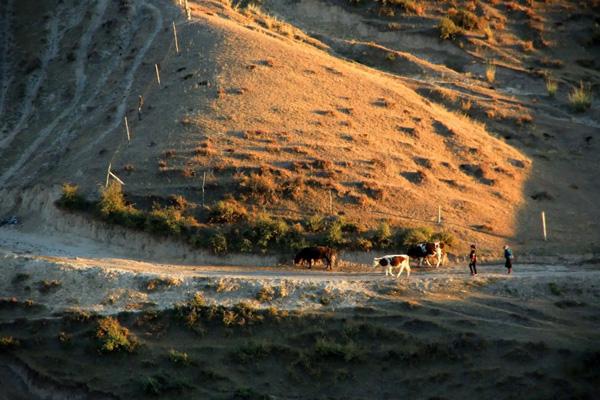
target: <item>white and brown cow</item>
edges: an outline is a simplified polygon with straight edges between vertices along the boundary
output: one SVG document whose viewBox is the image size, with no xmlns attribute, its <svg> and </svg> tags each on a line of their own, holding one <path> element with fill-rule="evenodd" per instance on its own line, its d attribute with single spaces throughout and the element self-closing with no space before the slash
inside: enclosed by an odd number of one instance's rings
<svg viewBox="0 0 600 400">
<path fill-rule="evenodd" d="M 410 260 L 408 255 L 388 255 L 378 258 L 374 258 L 373 263 L 373 267 L 380 266 L 384 268 L 387 276 L 389 275 L 394 276 L 393 271 L 393 267 L 399 267 L 399 271 L 396 277 L 400 277 L 401 273 L 406 269 L 407 277 L 408 279 L 410 276 L 410 267 L 409 260 Z"/>
</svg>

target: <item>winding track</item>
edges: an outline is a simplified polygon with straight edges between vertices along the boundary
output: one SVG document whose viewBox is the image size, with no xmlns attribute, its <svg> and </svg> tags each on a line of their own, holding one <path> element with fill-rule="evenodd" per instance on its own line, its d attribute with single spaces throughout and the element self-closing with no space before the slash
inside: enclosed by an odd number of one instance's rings
<svg viewBox="0 0 600 400">
<path fill-rule="evenodd" d="M 65 19 L 66 12 L 65 10 L 66 6 L 63 2 L 57 9 L 53 16 L 49 21 L 47 27 L 49 33 L 47 37 L 48 44 L 41 58 L 41 67 L 28 82 L 20 113 L 20 117 L 17 123 L 12 129 L 4 138 L 0 139 L 0 151 L 8 147 L 25 126 L 27 121 L 33 110 L 33 104 L 44 81 L 45 81 L 49 64 L 51 60 L 57 56 L 60 48 L 60 42 L 66 31 L 73 26 L 69 23 L 61 27 L 59 23 Z M 5 183 L 5 174 L 0 179 L 0 185 Z"/>
<path fill-rule="evenodd" d="M 88 28 L 82 37 L 76 53 L 76 61 L 75 74 L 76 82 L 75 93 L 69 105 L 63 109 L 59 116 L 52 121 L 43 129 L 39 133 L 33 143 L 28 146 L 21 156 L 0 178 L 0 186 L 4 183 L 28 161 L 31 156 L 53 131 L 57 124 L 62 120 L 74 112 L 75 107 L 77 106 L 85 88 L 87 81 L 87 76 L 85 72 L 85 62 L 88 53 L 91 40 L 95 32 L 100 25 L 103 16 L 108 4 L 108 0 L 99 0 L 96 5 L 93 16 Z"/>
<path fill-rule="evenodd" d="M 87 57 L 93 37 L 101 23 L 109 2 L 108 0 L 97 1 L 90 24 L 82 37 L 77 50 L 75 75 L 76 81 L 75 93 L 69 105 L 37 135 L 35 141 L 26 148 L 17 161 L 6 170 L 0 177 L 0 185 L 4 184 L 22 168 L 33 157 L 40 157 L 50 152 L 39 153 L 37 149 L 53 134 L 53 141 L 49 147 L 56 152 L 60 152 L 64 146 L 73 136 L 71 129 L 82 118 L 80 113 L 75 112 L 78 106 L 85 107 L 96 99 L 108 79 L 124 57 L 113 57 L 82 104 L 82 98 L 88 86 L 88 77 L 86 73 L 86 63 Z M 117 112 L 113 118 L 111 126 L 92 141 L 84 150 L 90 150 L 109 134 L 120 125 L 125 113 L 130 92 L 136 73 L 149 49 L 163 26 L 163 18 L 159 9 L 151 4 L 144 3 L 140 7 L 149 11 L 153 17 L 153 28 L 135 57 L 119 86 L 122 90 L 118 100 Z M 30 114 L 33 102 L 45 76 L 49 60 L 55 56 L 58 50 L 58 44 L 66 29 L 57 32 L 59 18 L 55 16 L 50 22 L 52 26 L 48 49 L 44 58 L 39 78 L 31 91 L 25 98 L 20 121 L 7 136 L 0 141 L 0 148 L 8 146 L 20 131 L 24 122 Z M 127 49 L 131 44 L 131 30 L 135 31 L 139 26 L 139 21 L 133 28 L 129 27 L 120 31 L 120 37 Z M 60 131 L 55 130 L 60 123 L 64 123 Z M 85 10 L 80 10 L 81 19 Z M 34 176 L 30 176 L 25 180 L 32 180 Z"/>
<path fill-rule="evenodd" d="M 109 99 L 105 100 L 91 117 L 84 114 L 78 114 L 67 120 L 45 152 L 34 157 L 34 159 L 45 157 L 52 153 L 57 154 L 63 153 L 69 142 L 77 133 L 70 129 L 77 123 L 84 125 L 88 124 L 94 116 L 106 111 L 118 101 L 120 101 L 119 106 L 123 113 L 114 117 L 113 125 L 92 143 L 86 146 L 86 150 L 92 150 L 95 144 L 99 142 L 105 135 L 111 132 L 117 127 L 121 125 L 126 108 L 126 104 L 135 75 L 146 53 L 154 42 L 156 36 L 162 27 L 163 22 L 162 15 L 159 9 L 150 4 L 142 4 L 141 8 L 148 10 L 153 15 L 155 23 L 152 33 L 145 42 L 143 48 L 138 52 L 133 64 L 126 74 L 124 80 L 120 85 L 126 87 L 125 92 L 119 97 L 114 95 Z M 120 55 L 112 57 L 99 77 L 80 108 L 85 109 L 97 100 L 110 76 L 114 73 L 119 64 L 123 62 L 126 52 L 132 45 L 132 38 L 139 28 L 141 17 L 135 18 L 133 24 L 125 24 L 119 34 L 119 44 L 114 46 L 114 52 Z M 27 183 L 35 179 L 35 171 L 23 180 Z M 32 165 L 41 165 L 41 161 L 37 164 L 33 161 Z M 118 48 L 123 49 L 120 54 Z M 84 154 L 82 151 L 77 154 Z"/>
</svg>

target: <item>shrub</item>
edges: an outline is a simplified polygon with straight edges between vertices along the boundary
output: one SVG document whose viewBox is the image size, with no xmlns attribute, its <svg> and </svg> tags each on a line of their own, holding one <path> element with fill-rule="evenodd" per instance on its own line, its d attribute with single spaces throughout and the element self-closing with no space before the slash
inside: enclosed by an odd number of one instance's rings
<svg viewBox="0 0 600 400">
<path fill-rule="evenodd" d="M 232 199 L 219 201 L 210 211 L 209 221 L 215 223 L 234 223 L 247 218 L 247 211 L 245 207 L 238 202 Z"/>
<path fill-rule="evenodd" d="M 371 251 L 373 247 L 373 243 L 368 239 L 362 238 L 358 238 L 356 241 L 356 248 L 363 251 L 367 252 Z"/>
<path fill-rule="evenodd" d="M 415 244 L 429 241 L 432 235 L 432 229 L 425 227 L 419 227 L 417 228 L 411 228 L 405 231 L 402 235 L 401 239 L 401 243 L 406 246 L 413 245 Z"/>
<path fill-rule="evenodd" d="M 267 175 L 261 175 L 253 173 L 249 176 L 242 176 L 238 181 L 241 191 L 252 199 L 258 202 L 263 203 L 274 201 L 276 199 L 277 187 L 271 176 Z"/>
<path fill-rule="evenodd" d="M 227 253 L 228 249 L 227 239 L 225 235 L 220 232 L 215 232 L 211 237 L 209 241 L 209 247 L 212 252 L 217 255 L 222 255 Z"/>
<path fill-rule="evenodd" d="M 560 296 L 562 295 L 562 291 L 556 283 L 552 282 L 551 281 L 548 285 L 549 289 L 552 294 L 556 296 Z"/>
<path fill-rule="evenodd" d="M 408 13 L 412 13 L 418 15 L 422 15 L 424 12 L 424 7 L 415 0 L 387 0 L 388 3 L 398 6 Z"/>
<path fill-rule="evenodd" d="M 184 352 L 180 352 L 173 349 L 172 348 L 169 352 L 169 358 L 172 363 L 179 365 L 189 365 L 191 361 L 187 353 Z"/>
<path fill-rule="evenodd" d="M 456 26 L 468 30 L 473 30 L 479 28 L 481 25 L 480 19 L 476 15 L 469 11 L 464 9 L 460 9 L 458 10 L 453 10 L 449 12 L 450 19 Z"/>
<path fill-rule="evenodd" d="M 181 379 L 160 374 L 157 374 L 146 378 L 142 382 L 142 387 L 145 392 L 150 395 L 157 396 L 171 392 L 179 393 L 192 387 L 189 383 Z"/>
<path fill-rule="evenodd" d="M 324 338 L 320 338 L 316 340 L 315 349 L 315 353 L 322 357 L 340 359 L 346 361 L 358 360 L 361 356 L 361 351 L 355 343 L 351 341 L 345 344 L 335 342 L 335 341 Z"/>
<path fill-rule="evenodd" d="M 343 220 L 339 219 L 334 219 L 329 223 L 327 228 L 325 242 L 330 246 L 336 247 L 344 245 L 346 242 L 342 229 L 344 225 Z"/>
<path fill-rule="evenodd" d="M 101 351 L 106 352 L 125 351 L 130 352 L 134 351 L 138 344 L 136 338 L 129 331 L 129 330 L 121 325 L 118 320 L 112 317 L 106 317 L 99 320 L 96 333 L 96 337 L 99 341 Z"/>
<path fill-rule="evenodd" d="M 558 82 L 555 80 L 551 78 L 547 78 L 545 82 L 546 88 L 549 96 L 551 97 L 555 97 L 558 87 Z"/>
<path fill-rule="evenodd" d="M 263 285 L 257 294 L 256 299 L 261 302 L 269 302 L 273 300 L 275 296 L 275 292 L 273 288 L 272 287 L 268 285 Z"/>
<path fill-rule="evenodd" d="M 489 83 L 494 83 L 496 74 L 496 67 L 494 64 L 490 63 L 489 63 L 486 68 L 486 70 L 485 74 L 486 78 Z"/>
<path fill-rule="evenodd" d="M 148 232 L 155 234 L 168 235 L 172 235 L 176 236 L 190 231 L 198 226 L 198 223 L 193 216 L 184 216 L 182 211 L 176 207 L 168 207 L 162 208 L 156 205 L 155 205 L 153 210 L 146 216 L 144 229 Z"/>
<path fill-rule="evenodd" d="M 571 105 L 576 112 L 583 112 L 591 107 L 592 99 L 592 94 L 590 88 L 584 86 L 583 82 L 580 82 L 579 88 L 574 88 L 569 95 L 569 101 Z"/>
<path fill-rule="evenodd" d="M 168 199 L 170 205 L 180 210 L 185 210 L 188 206 L 188 202 L 186 198 L 184 196 L 180 195 L 170 195 Z"/>
<path fill-rule="evenodd" d="M 70 345 L 72 340 L 72 335 L 71 335 L 64 331 L 60 331 L 62 332 L 59 332 L 58 337 L 57 337 L 61 345 L 66 346 Z"/>
<path fill-rule="evenodd" d="M 374 245 L 381 249 L 385 249 L 389 247 L 392 243 L 392 230 L 387 222 L 382 222 L 378 227 L 374 234 L 373 241 Z"/>
<path fill-rule="evenodd" d="M 178 286 L 182 283 L 180 280 L 170 277 L 160 277 L 158 278 L 153 278 L 148 281 L 145 286 L 146 290 L 151 292 L 160 289 L 169 288 L 174 286 Z"/>
<path fill-rule="evenodd" d="M 56 280 L 43 280 L 38 283 L 38 288 L 39 292 L 43 293 L 47 293 L 60 287 L 62 284 L 60 281 Z"/>
<path fill-rule="evenodd" d="M 314 215 L 310 217 L 309 217 L 307 221 L 305 222 L 307 231 L 309 232 L 316 233 L 320 232 L 324 230 L 326 226 L 326 222 L 323 216 L 318 215 Z"/>
<path fill-rule="evenodd" d="M 11 336 L 4 336 L 0 337 L 0 349 L 11 348 L 15 348 L 20 346 L 20 341 Z"/>
<path fill-rule="evenodd" d="M 285 243 L 286 236 L 290 228 L 284 220 L 277 218 L 272 218 L 265 214 L 259 214 L 252 224 L 255 242 L 259 249 L 264 253 L 271 247 L 279 246 Z"/>
<path fill-rule="evenodd" d="M 232 352 L 232 357 L 237 361 L 241 363 L 246 363 L 255 361 L 259 359 L 263 359 L 267 357 L 271 354 L 272 348 L 270 344 L 263 342 L 254 342 L 252 341 L 240 346 Z"/>
<path fill-rule="evenodd" d="M 459 35 L 463 34 L 463 30 L 454 23 L 451 19 L 447 17 L 443 17 L 438 25 L 440 32 L 440 38 L 444 40 L 449 39 L 455 39 Z"/>
<path fill-rule="evenodd" d="M 78 186 L 66 183 L 64 183 L 62 187 L 62 193 L 61 197 L 56 203 L 61 207 L 72 210 L 85 210 L 89 208 L 90 204 L 79 192 Z"/>
<path fill-rule="evenodd" d="M 128 210 L 124 197 L 121 184 L 115 181 L 111 181 L 105 188 L 101 189 L 101 197 L 98 206 L 100 214 L 104 217 L 108 217 L 110 214 L 115 213 L 126 211 Z"/>
</svg>

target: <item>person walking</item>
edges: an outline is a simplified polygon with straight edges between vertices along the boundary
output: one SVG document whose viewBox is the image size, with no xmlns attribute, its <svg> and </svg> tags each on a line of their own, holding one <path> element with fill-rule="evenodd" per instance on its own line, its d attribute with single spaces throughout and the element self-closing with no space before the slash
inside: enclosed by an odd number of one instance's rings
<svg viewBox="0 0 600 400">
<path fill-rule="evenodd" d="M 508 245 L 504 245 L 505 269 L 506 267 L 508 271 L 509 272 L 506 273 L 511 274 L 512 268 L 513 253 L 509 246 Z"/>
<path fill-rule="evenodd" d="M 475 244 L 472 244 L 470 253 L 469 257 L 470 261 L 469 266 L 470 272 L 472 276 L 477 275 L 477 271 L 476 267 L 477 259 L 476 248 Z"/>
</svg>

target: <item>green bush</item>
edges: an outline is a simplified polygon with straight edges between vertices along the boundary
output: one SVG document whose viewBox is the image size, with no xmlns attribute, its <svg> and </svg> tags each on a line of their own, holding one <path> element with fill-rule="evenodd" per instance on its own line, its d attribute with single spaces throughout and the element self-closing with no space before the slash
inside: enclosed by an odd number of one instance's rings
<svg viewBox="0 0 600 400">
<path fill-rule="evenodd" d="M 281 247 L 285 242 L 286 237 L 289 230 L 289 227 L 283 219 L 277 218 L 272 218 L 265 214 L 259 214 L 252 224 L 252 228 L 254 235 L 255 243 L 260 251 L 264 253 L 270 248 Z"/>
<path fill-rule="evenodd" d="M 342 229 L 344 225 L 343 220 L 339 219 L 332 219 L 327 225 L 325 241 L 328 245 L 334 247 L 338 247 L 343 246 L 346 242 Z"/>
<path fill-rule="evenodd" d="M 219 201 L 210 211 L 209 221 L 215 223 L 235 223 L 240 221 L 246 219 L 247 215 L 247 209 L 238 202 L 232 199 Z"/>
<path fill-rule="evenodd" d="M 448 39 L 455 39 L 459 35 L 463 34 L 463 30 L 454 23 L 451 19 L 447 17 L 443 17 L 440 21 L 438 26 L 440 33 L 440 37 L 445 40 Z"/>
<path fill-rule="evenodd" d="M 387 222 L 382 222 L 378 227 L 374 235 L 373 239 L 373 243 L 377 248 L 384 249 L 388 248 L 392 245 L 393 241 L 393 235 L 392 230 Z"/>
<path fill-rule="evenodd" d="M 80 194 L 79 190 L 77 185 L 67 184 L 69 183 L 64 183 L 62 187 L 62 193 L 61 198 L 57 201 L 57 205 L 63 208 L 71 210 L 79 210 L 81 211 L 89 209 L 90 203 L 86 200 L 84 196 Z"/>
<path fill-rule="evenodd" d="M 189 232 L 198 226 L 198 222 L 192 216 L 184 216 L 182 210 L 174 206 L 162 208 L 155 206 L 153 210 L 147 215 L 145 222 L 145 230 L 151 233 L 156 234 L 177 236 L 178 235 Z"/>
<path fill-rule="evenodd" d="M 399 241 L 402 245 L 407 246 L 413 245 L 419 243 L 426 242 L 430 241 L 433 231 L 431 228 L 425 227 L 419 227 L 415 228 L 410 228 L 404 231 L 401 235 Z"/>
<path fill-rule="evenodd" d="M 307 219 L 305 223 L 306 225 L 306 230 L 309 232 L 316 233 L 321 232 L 325 229 L 326 225 L 326 222 L 323 216 L 319 215 L 313 215 Z"/>
<path fill-rule="evenodd" d="M 115 181 L 111 181 L 107 187 L 101 189 L 101 197 L 98 205 L 98 209 L 101 215 L 106 218 L 115 213 L 130 211 L 130 207 L 127 206 L 124 197 L 121 184 Z"/>
<path fill-rule="evenodd" d="M 226 236 L 221 232 L 215 232 L 210 238 L 209 243 L 209 247 L 212 252 L 217 255 L 222 255 L 227 253 L 228 249 L 228 245 Z"/>
<path fill-rule="evenodd" d="M 118 320 L 112 317 L 106 317 L 99 320 L 96 333 L 96 337 L 99 341 L 100 345 L 100 350 L 103 352 L 125 351 L 130 352 L 134 351 L 138 344 L 136 338 L 129 331 L 129 330 L 121 325 Z"/>
</svg>

